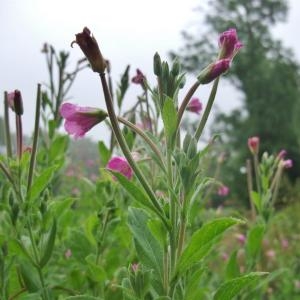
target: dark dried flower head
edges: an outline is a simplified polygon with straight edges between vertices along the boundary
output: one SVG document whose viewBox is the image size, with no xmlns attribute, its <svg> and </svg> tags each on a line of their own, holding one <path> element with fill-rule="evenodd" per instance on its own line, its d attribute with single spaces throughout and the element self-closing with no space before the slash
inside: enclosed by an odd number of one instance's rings
<svg viewBox="0 0 300 300">
<path fill-rule="evenodd" d="M 94 72 L 102 73 L 105 71 L 106 65 L 105 59 L 103 57 L 100 51 L 98 44 L 96 40 L 91 34 L 90 30 L 86 27 L 84 27 L 83 31 L 80 33 L 76 34 L 76 40 L 71 43 L 71 47 L 74 43 L 77 43 L 90 63 L 91 67 Z"/>
</svg>

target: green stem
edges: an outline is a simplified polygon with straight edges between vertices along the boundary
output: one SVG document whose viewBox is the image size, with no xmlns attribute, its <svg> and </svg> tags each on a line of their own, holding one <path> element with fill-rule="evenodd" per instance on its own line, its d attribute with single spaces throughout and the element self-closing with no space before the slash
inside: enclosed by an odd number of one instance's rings
<svg viewBox="0 0 300 300">
<path fill-rule="evenodd" d="M 151 118 L 150 112 L 150 108 L 148 94 L 147 89 L 145 89 L 145 93 L 146 107 L 148 120 L 150 123 L 150 131 L 153 135 L 153 128 Z"/>
<path fill-rule="evenodd" d="M 198 81 L 196 81 L 191 87 L 183 100 L 178 111 L 177 120 L 177 132 L 180 125 L 181 121 L 181 120 L 183 116 L 185 110 L 191 98 L 200 85 L 200 82 Z"/>
<path fill-rule="evenodd" d="M 17 156 L 20 161 L 22 157 L 23 139 L 22 126 L 22 122 L 21 115 L 17 114 L 15 115 L 16 119 L 16 136 L 17 142 L 16 140 L 17 150 Z"/>
<path fill-rule="evenodd" d="M 104 94 L 108 114 L 112 125 L 113 131 L 121 149 L 129 164 L 132 168 L 135 174 L 144 188 L 149 197 L 152 204 L 155 210 L 158 215 L 162 220 L 167 228 L 169 227 L 165 219 L 163 210 L 158 202 L 154 193 L 150 186 L 131 155 L 130 150 L 122 134 L 121 130 L 119 126 L 117 117 L 114 110 L 112 101 L 111 97 L 104 73 L 100 73 L 100 77 Z"/>
<path fill-rule="evenodd" d="M 4 92 L 4 117 L 5 131 L 5 135 L 6 147 L 7 155 L 10 159 L 12 156 L 12 148 L 10 132 L 9 115 L 8 99 L 8 95 L 7 92 Z"/>
<path fill-rule="evenodd" d="M 255 205 L 251 194 L 253 190 L 253 185 L 252 172 L 251 163 L 249 159 L 248 158 L 246 162 L 247 178 L 247 183 L 249 199 L 250 203 L 251 211 L 252 220 L 255 220 L 256 216 Z"/>
<path fill-rule="evenodd" d="M 272 183 L 270 189 L 272 191 L 271 206 L 274 207 L 275 203 L 278 193 L 280 182 L 280 180 L 282 175 L 283 167 L 280 165 L 279 165 Z"/>
<path fill-rule="evenodd" d="M 170 191 L 169 190 L 170 211 L 170 215 L 171 227 L 169 231 L 170 241 L 170 278 L 172 278 L 174 270 L 175 270 L 176 262 L 176 234 L 177 230 L 176 213 L 176 200 L 173 195 L 174 194 Z M 167 157 L 168 175 L 168 179 L 170 187 L 170 188 L 173 187 L 173 175 L 171 155 L 169 148 L 167 151 Z"/>
<path fill-rule="evenodd" d="M 168 294 L 169 284 L 169 272 L 168 267 L 169 269 L 168 262 L 168 250 L 166 245 L 164 248 L 163 265 L 164 274 L 163 275 L 163 284 L 165 292 L 165 294 Z"/>
<path fill-rule="evenodd" d="M 104 217 L 103 225 L 99 240 L 97 249 L 96 264 L 99 264 L 100 254 L 100 253 L 102 249 L 103 241 L 107 226 L 108 222 L 109 211 L 107 212 L 106 213 Z"/>
<path fill-rule="evenodd" d="M 209 115 L 215 98 L 219 81 L 219 77 L 214 81 L 213 86 L 207 104 L 200 122 L 198 127 L 194 136 L 196 140 L 197 141 L 198 141 L 202 133 L 207 121 Z"/>
<path fill-rule="evenodd" d="M 121 117 L 117 117 L 118 121 L 122 123 L 130 128 L 144 139 L 145 142 L 149 145 L 152 150 L 157 156 L 159 160 L 162 165 L 166 169 L 162 156 L 160 152 L 156 146 L 149 137 L 145 134 L 143 130 L 142 130 L 138 127 L 129 121 Z"/>
<path fill-rule="evenodd" d="M 261 189 L 260 178 L 261 180 L 260 176 L 259 163 L 258 159 L 258 155 L 256 152 L 254 155 L 254 167 L 256 182 L 258 192 L 260 196 L 262 196 L 261 192 L 263 191 Z"/>
<path fill-rule="evenodd" d="M 41 85 L 39 84 L 38 83 L 37 90 L 36 106 L 35 119 L 34 132 L 32 150 L 28 174 L 27 189 L 27 194 L 29 193 L 31 186 L 33 178 L 33 173 L 35 164 L 37 148 L 38 141 L 39 127 L 40 114 L 41 94 Z"/>
</svg>

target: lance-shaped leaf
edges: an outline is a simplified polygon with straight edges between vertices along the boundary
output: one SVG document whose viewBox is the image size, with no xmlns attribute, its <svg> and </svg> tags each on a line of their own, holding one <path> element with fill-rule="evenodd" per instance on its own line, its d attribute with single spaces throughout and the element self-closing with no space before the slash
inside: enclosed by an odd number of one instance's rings
<svg viewBox="0 0 300 300">
<path fill-rule="evenodd" d="M 199 262 L 202 258 L 208 254 L 213 245 L 217 243 L 217 239 L 225 230 L 234 225 L 243 223 L 243 221 L 235 218 L 221 218 L 212 221 L 204 225 L 192 235 L 190 242 L 185 249 L 180 258 L 179 261 L 177 270 L 179 273 L 183 273 L 195 264 Z"/>
<path fill-rule="evenodd" d="M 50 182 L 54 174 L 58 167 L 59 166 L 56 165 L 52 166 L 43 171 L 34 181 L 32 186 L 29 191 L 29 197 L 31 201 L 35 200 L 40 194 L 42 192 L 43 192 Z"/>
<path fill-rule="evenodd" d="M 136 185 L 133 181 L 129 180 L 124 176 L 118 172 L 115 172 L 111 170 L 109 170 L 117 179 L 119 182 L 123 187 L 134 199 L 136 201 L 140 204 L 149 208 L 152 210 L 154 210 L 154 209 L 149 198 L 141 188 Z"/>
<path fill-rule="evenodd" d="M 173 99 L 172 99 L 168 97 L 167 98 L 164 104 L 162 112 L 162 117 L 164 125 L 166 137 L 168 142 L 170 146 L 174 145 L 175 139 L 175 134 L 177 126 L 177 111 L 175 107 Z"/>
<path fill-rule="evenodd" d="M 54 219 L 50 230 L 45 235 L 43 240 L 42 241 L 42 249 L 43 253 L 39 264 L 42 269 L 48 262 L 51 257 L 53 250 L 55 241 L 56 233 L 56 228 L 57 228 L 56 224 L 56 220 Z"/>
<path fill-rule="evenodd" d="M 138 257 L 142 264 L 148 268 L 154 270 L 153 274 L 155 278 L 157 286 L 162 289 L 163 275 L 163 259 L 163 250 L 159 243 L 152 234 L 148 227 L 149 217 L 145 210 L 138 208 L 130 207 L 128 213 L 128 224 L 132 233 L 134 237 L 135 242 L 135 246 L 138 254 Z"/>
<path fill-rule="evenodd" d="M 263 276 L 267 275 L 269 273 L 261 272 L 253 272 L 246 275 L 232 279 L 222 284 L 217 291 L 214 296 L 213 300 L 230 300 L 241 292 L 241 290 L 247 287 L 249 288 L 249 285 L 253 284 Z"/>
</svg>

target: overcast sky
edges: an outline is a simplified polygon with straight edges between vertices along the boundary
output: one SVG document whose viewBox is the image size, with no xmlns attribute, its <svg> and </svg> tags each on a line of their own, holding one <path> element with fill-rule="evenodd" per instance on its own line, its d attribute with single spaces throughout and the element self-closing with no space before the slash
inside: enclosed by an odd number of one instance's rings
<svg viewBox="0 0 300 300">
<path fill-rule="evenodd" d="M 1 40 L 0 71 L 0 91 L 2 96 L 5 90 L 10 91 L 17 89 L 22 91 L 25 111 L 24 118 L 24 129 L 27 134 L 31 133 L 33 126 L 34 106 L 37 83 L 47 81 L 46 65 L 43 56 L 40 51 L 44 42 L 52 44 L 56 49 L 70 51 L 72 63 L 83 56 L 78 47 L 70 48 L 70 44 L 75 34 L 81 31 L 84 26 L 88 26 L 96 37 L 103 53 L 112 63 L 113 80 L 117 81 L 127 64 L 131 65 L 131 76 L 133 76 L 136 68 L 142 69 L 146 74 L 148 78 L 152 78 L 152 57 L 157 50 L 163 59 L 167 59 L 167 52 L 171 50 L 177 50 L 182 44 L 180 32 L 193 26 L 198 22 L 200 17 L 198 12 L 193 12 L 193 8 L 206 1 L 194 0 L 153 0 L 149 1 L 133 0 L 104 0 L 0 0 L 0 36 Z M 89 70 L 85 70 L 78 77 L 76 83 L 70 93 L 73 102 L 82 105 L 104 107 L 102 96 L 97 76 Z M 300 39 L 296 38 L 300 17 L 300 0 L 289 0 L 290 6 L 289 22 L 274 28 L 275 36 L 282 39 L 285 45 L 293 48 L 300 61 Z M 221 109 L 227 110 L 237 105 L 239 95 L 233 93 L 229 86 L 223 85 L 218 93 L 217 104 Z M 92 130 L 89 136 L 100 140 L 104 127 L 99 126 Z M 205 102 L 208 91 L 204 90 L 197 92 L 197 96 Z M 222 105 L 220 97 L 227 93 L 230 97 L 230 101 L 226 101 L 227 105 Z M 132 87 L 131 95 L 139 92 L 138 87 Z M 4 114 L 1 100 L 0 115 Z"/>
</svg>

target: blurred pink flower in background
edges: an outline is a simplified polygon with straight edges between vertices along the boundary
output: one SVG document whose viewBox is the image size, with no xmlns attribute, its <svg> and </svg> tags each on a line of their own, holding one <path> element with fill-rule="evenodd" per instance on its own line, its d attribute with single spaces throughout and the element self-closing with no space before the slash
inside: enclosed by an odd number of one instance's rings
<svg viewBox="0 0 300 300">
<path fill-rule="evenodd" d="M 221 257 L 223 261 L 227 261 L 229 259 L 229 255 L 225 252 L 224 251 L 221 255 Z"/>
<path fill-rule="evenodd" d="M 271 249 L 270 249 L 265 252 L 267 253 L 265 253 L 268 258 L 273 259 L 276 257 L 276 253 L 275 250 Z"/>
<path fill-rule="evenodd" d="M 236 235 L 235 233 L 235 236 L 238 241 L 241 245 L 244 245 L 246 241 L 246 237 L 245 235 L 241 233 L 237 233 Z"/>
<path fill-rule="evenodd" d="M 217 192 L 219 196 L 223 196 L 223 197 L 228 195 L 230 191 L 229 187 L 228 187 L 224 185 L 223 185 L 219 187 L 218 192 Z"/>
<path fill-rule="evenodd" d="M 129 179 L 131 179 L 133 175 L 133 172 L 130 166 L 127 161 L 124 157 L 116 156 L 112 158 L 111 158 L 108 163 L 107 165 L 107 169 L 121 173 L 123 175 Z"/>
<path fill-rule="evenodd" d="M 279 160 L 284 159 L 287 153 L 287 151 L 283 149 L 278 153 L 277 157 Z"/>
<path fill-rule="evenodd" d="M 64 126 L 66 131 L 71 135 L 73 134 L 75 138 L 83 137 L 90 129 L 102 121 L 107 117 L 107 113 L 102 110 L 95 108 L 87 107 L 83 107 L 69 103 L 63 103 L 60 107 L 60 114 L 65 120 Z"/>
<path fill-rule="evenodd" d="M 287 249 L 289 247 L 289 243 L 288 239 L 284 239 L 286 238 L 282 239 L 281 240 L 281 246 L 283 249 Z"/>
<path fill-rule="evenodd" d="M 68 259 L 72 256 L 72 252 L 71 249 L 67 249 L 64 255 L 65 255 L 65 258 Z"/>
<path fill-rule="evenodd" d="M 191 112 L 193 112 L 199 115 L 202 110 L 203 107 L 202 104 L 198 98 L 192 98 L 187 106 L 187 108 L 186 109 Z"/>
<path fill-rule="evenodd" d="M 252 154 L 257 154 L 259 150 L 259 147 L 260 141 L 259 137 L 255 136 L 248 138 L 248 144 L 249 150 L 250 150 Z"/>
<path fill-rule="evenodd" d="M 133 272 L 136 273 L 138 271 L 139 267 L 139 263 L 132 263 L 131 267 Z"/>
<path fill-rule="evenodd" d="M 288 160 L 282 160 L 282 164 L 285 169 L 287 169 L 292 168 L 293 164 L 293 161 L 290 159 L 286 159 Z"/>
<path fill-rule="evenodd" d="M 221 50 L 219 57 L 219 58 L 224 59 L 224 58 L 228 59 L 232 59 L 235 55 L 243 46 L 243 45 L 239 40 L 237 34 L 237 32 L 235 28 L 231 28 L 226 31 L 220 34 L 219 39 L 219 46 Z"/>
</svg>

